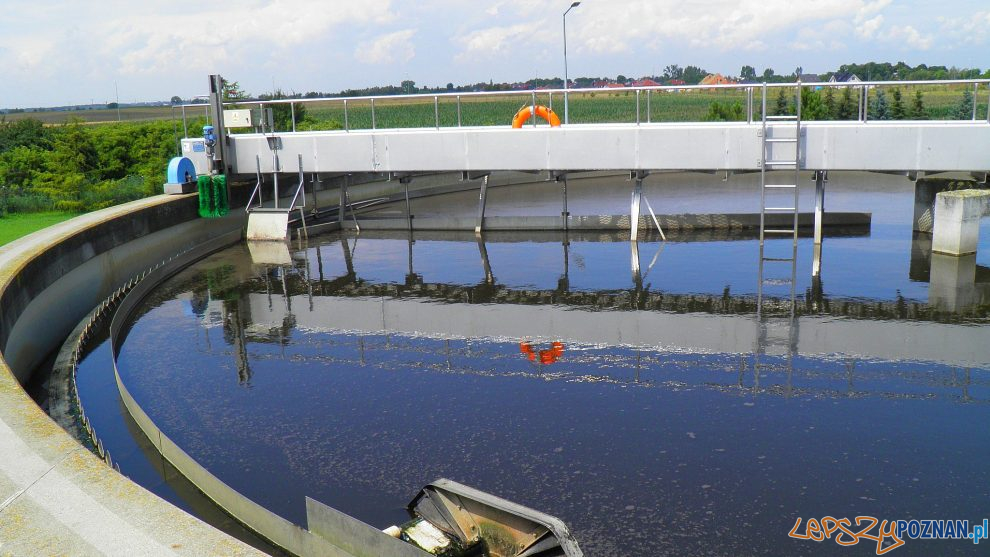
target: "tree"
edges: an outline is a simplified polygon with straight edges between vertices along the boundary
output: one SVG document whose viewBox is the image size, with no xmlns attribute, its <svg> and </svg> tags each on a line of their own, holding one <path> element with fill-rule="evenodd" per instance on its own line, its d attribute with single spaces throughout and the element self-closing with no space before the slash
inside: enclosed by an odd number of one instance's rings
<svg viewBox="0 0 990 557">
<path fill-rule="evenodd" d="M 740 79 L 744 81 L 756 81 L 756 72 L 754 67 L 747 65 L 743 65 L 740 71 Z"/>
<path fill-rule="evenodd" d="M 454 86 L 452 82 L 448 82 L 446 86 L 446 90 L 449 92 L 453 91 L 454 90 Z"/>
<path fill-rule="evenodd" d="M 831 113 L 823 101 L 820 94 L 816 91 L 806 88 L 802 88 L 801 92 L 802 112 L 801 116 L 803 120 L 827 120 L 831 118 Z"/>
<path fill-rule="evenodd" d="M 901 92 L 899 88 L 895 88 L 892 93 L 893 102 L 892 109 L 892 119 L 897 120 L 902 120 L 906 119 L 907 115 L 906 107 L 904 105 Z"/>
<path fill-rule="evenodd" d="M 968 88 L 963 90 L 963 97 L 957 106 L 955 113 L 955 120 L 968 120 L 972 119 L 974 103 L 974 99 L 971 91 Z"/>
<path fill-rule="evenodd" d="M 774 115 L 785 115 L 789 114 L 789 105 L 787 97 L 784 88 L 780 88 L 776 101 L 774 111 Z"/>
<path fill-rule="evenodd" d="M 616 82 L 622 84 L 626 83 L 628 79 L 627 78 L 627 77 L 621 74 L 618 74 L 616 78 Z"/>
<path fill-rule="evenodd" d="M 891 120 L 891 111 L 889 103 L 887 100 L 886 93 L 882 90 L 878 89 L 876 93 L 875 99 L 872 107 L 873 111 L 873 118 L 879 120 Z"/>
<path fill-rule="evenodd" d="M 180 96 L 176 95 L 171 97 L 170 104 L 174 105 L 178 105 L 183 103 L 183 99 Z"/>
<path fill-rule="evenodd" d="M 697 84 L 709 74 L 706 70 L 699 67 L 689 65 L 684 68 L 682 79 L 688 84 L 692 85 Z"/>
<path fill-rule="evenodd" d="M 775 76 L 773 68 L 766 68 L 763 73 L 762 77 L 764 82 L 772 82 Z"/>
<path fill-rule="evenodd" d="M 273 103 L 270 107 L 272 111 L 272 117 L 275 130 L 291 131 L 293 128 L 293 115 L 297 126 L 306 119 L 306 105 L 303 103 Z M 278 89 L 270 94 L 265 94 L 258 97 L 266 100 L 281 100 L 298 97 L 298 95 L 288 95 L 280 89 Z"/>
<path fill-rule="evenodd" d="M 858 116 L 853 113 L 854 108 L 851 89 L 847 87 L 843 89 L 842 96 L 837 109 L 837 120 L 851 120 Z"/>
<path fill-rule="evenodd" d="M 417 92 L 417 90 L 415 82 L 411 80 L 403 80 L 400 84 L 402 90 L 404 94 L 413 94 Z"/>
<path fill-rule="evenodd" d="M 826 87 L 823 104 L 827 113 L 827 118 L 825 119 L 833 120 L 837 119 L 838 113 L 838 106 L 835 99 L 833 87 Z"/>
<path fill-rule="evenodd" d="M 924 105 L 922 93 L 920 90 L 917 90 L 912 103 L 912 107 L 910 115 L 912 120 L 927 120 L 928 118 L 927 112 Z"/>
<path fill-rule="evenodd" d="M 19 146 L 36 147 L 47 149 L 51 148 L 51 128 L 45 127 L 41 121 L 33 118 L 13 121 L 0 120 L 0 154 Z"/>
<path fill-rule="evenodd" d="M 119 107 L 118 103 L 114 102 L 111 102 L 106 104 L 106 108 L 110 110 L 113 110 L 118 108 Z"/>
<path fill-rule="evenodd" d="M 78 121 L 72 121 L 59 129 L 53 144 L 53 149 L 50 156 L 46 157 L 44 168 L 36 177 L 34 189 L 55 202 L 55 207 L 61 210 L 72 211 L 79 211 L 83 209 L 81 197 L 84 190 L 90 181 L 89 176 L 97 167 L 97 153 L 93 146 L 89 131 Z"/>
<path fill-rule="evenodd" d="M 222 97 L 224 101 L 233 101 L 242 100 L 248 98 L 249 96 L 246 92 L 242 91 L 238 81 L 231 81 L 223 80 Z"/>
<path fill-rule="evenodd" d="M 745 114 L 742 104 L 738 101 L 724 104 L 716 101 L 711 103 L 707 114 L 703 117 L 703 121 L 723 122 L 734 121 L 740 121 L 745 119 Z"/>
<path fill-rule="evenodd" d="M 675 64 L 672 64 L 665 67 L 662 78 L 666 81 L 675 80 L 675 79 L 679 80 L 683 79 L 683 75 L 684 71 L 681 67 Z"/>
<path fill-rule="evenodd" d="M 800 77 L 803 73 L 803 68 L 802 66 L 798 66 L 795 70 L 793 75 L 796 77 Z"/>
</svg>

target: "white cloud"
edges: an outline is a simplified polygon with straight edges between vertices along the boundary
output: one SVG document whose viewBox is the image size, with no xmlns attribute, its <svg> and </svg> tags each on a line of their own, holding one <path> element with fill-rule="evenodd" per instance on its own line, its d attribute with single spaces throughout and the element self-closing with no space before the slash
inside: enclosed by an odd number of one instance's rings
<svg viewBox="0 0 990 557">
<path fill-rule="evenodd" d="M 213 70 L 227 62 L 245 59 L 261 45 L 266 45 L 270 51 L 292 49 L 324 35 L 336 27 L 351 24 L 387 23 L 394 18 L 390 0 L 379 0 L 361 4 L 344 0 L 258 0 L 225 4 L 178 1 L 151 0 L 137 4 L 115 1 L 93 11 L 92 6 L 71 4 L 62 8 L 51 31 L 40 33 L 49 49 L 61 52 L 64 60 L 81 51 L 91 52 L 110 64 L 122 75 L 137 75 L 176 70 L 182 67 L 191 71 Z M 31 59 L 29 48 L 17 45 L 24 37 L 7 34 L 0 45 L 19 53 L 19 59 Z M 87 31 L 67 40 L 64 27 L 57 26 L 60 18 L 63 25 L 85 27 Z"/>
<path fill-rule="evenodd" d="M 858 23 L 856 28 L 856 32 L 859 37 L 865 39 L 870 39 L 875 36 L 883 23 L 884 19 L 883 15 L 878 15 Z"/>
<path fill-rule="evenodd" d="M 475 31 L 457 37 L 453 40 L 463 46 L 462 51 L 457 58 L 470 61 L 479 57 L 484 58 L 503 54 L 512 48 L 521 45 L 530 45 L 541 40 L 538 34 L 540 27 L 539 23 L 520 23 L 515 25 L 489 28 Z"/>
<path fill-rule="evenodd" d="M 990 11 L 980 11 L 967 18 L 939 18 L 941 36 L 951 38 L 953 43 L 959 45 L 965 45 L 984 44 L 990 37 Z"/>
<path fill-rule="evenodd" d="M 416 33 L 416 29 L 407 29 L 383 35 L 371 41 L 360 43 L 355 50 L 355 56 L 359 61 L 369 64 L 387 64 L 397 61 L 403 63 L 409 62 L 415 55 L 415 46 L 411 40 Z"/>
<path fill-rule="evenodd" d="M 857 28 L 862 37 L 872 37 L 885 21 L 881 13 L 893 0 L 713 0 L 706 2 L 684 2 L 673 0 L 613 0 L 609 2 L 584 3 L 568 16 L 569 40 L 577 51 L 605 55 L 636 52 L 645 49 L 662 50 L 671 43 L 684 43 L 696 48 L 713 48 L 723 51 L 765 51 L 775 44 L 796 44 L 808 49 L 820 44 L 821 36 L 808 40 L 793 34 L 800 28 L 810 26 L 842 26 L 846 29 Z M 512 13 L 524 20 L 514 25 L 496 25 L 461 34 L 462 55 L 483 51 L 500 52 L 512 51 L 515 45 L 523 53 L 535 43 L 560 41 L 561 9 L 548 13 L 545 5 L 531 0 L 503 0 L 491 9 L 498 14 Z"/>
<path fill-rule="evenodd" d="M 923 35 L 911 25 L 891 27 L 881 38 L 885 41 L 895 43 L 901 43 L 906 45 L 911 48 L 919 50 L 928 50 L 932 47 L 933 41 L 932 35 Z"/>
</svg>

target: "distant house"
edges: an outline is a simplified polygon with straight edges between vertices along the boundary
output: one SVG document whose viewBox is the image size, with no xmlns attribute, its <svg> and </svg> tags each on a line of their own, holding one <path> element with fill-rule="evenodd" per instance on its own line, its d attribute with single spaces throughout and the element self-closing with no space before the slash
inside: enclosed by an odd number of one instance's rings
<svg viewBox="0 0 990 557">
<path fill-rule="evenodd" d="M 725 77 L 720 74 L 710 74 L 701 80 L 700 85 L 728 85 L 735 84 L 736 82 Z"/>
<path fill-rule="evenodd" d="M 662 84 L 646 77 L 645 79 L 637 80 L 632 82 L 632 87 L 655 87 L 662 86 Z"/>
<path fill-rule="evenodd" d="M 821 81 L 819 75 L 815 74 L 799 74 L 798 79 L 803 83 L 820 83 Z"/>
<path fill-rule="evenodd" d="M 686 81 L 679 79 L 672 79 L 670 80 L 669 81 L 669 85 L 680 86 L 686 85 Z"/>
<path fill-rule="evenodd" d="M 829 83 L 858 83 L 862 81 L 855 74 L 848 72 L 840 72 L 832 75 L 829 80 Z"/>
<path fill-rule="evenodd" d="M 592 87 L 597 88 L 604 88 L 608 86 L 609 82 L 610 81 L 604 80 L 593 81 Z"/>
<path fill-rule="evenodd" d="M 619 83 L 609 83 L 604 86 L 607 88 L 625 88 L 626 86 L 625 84 Z"/>
</svg>

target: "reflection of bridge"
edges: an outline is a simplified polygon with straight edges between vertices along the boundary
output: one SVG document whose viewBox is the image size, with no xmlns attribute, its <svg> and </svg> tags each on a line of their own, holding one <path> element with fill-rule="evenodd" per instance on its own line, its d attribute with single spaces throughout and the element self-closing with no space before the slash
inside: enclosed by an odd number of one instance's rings
<svg viewBox="0 0 990 557">
<path fill-rule="evenodd" d="M 241 353 L 245 336 L 261 342 L 285 342 L 288 328 L 396 333 L 441 338 L 480 338 L 560 340 L 592 345 L 605 344 L 665 350 L 673 349 L 704 353 L 749 354 L 759 351 L 780 355 L 780 347 L 768 346 L 757 324 L 766 320 L 771 331 L 791 328 L 791 345 L 784 351 L 807 356 L 834 356 L 871 359 L 932 361 L 960 367 L 985 366 L 986 351 L 979 339 L 985 331 L 964 323 L 971 310 L 955 313 L 902 300 L 831 300 L 813 287 L 796 307 L 796 319 L 792 328 L 788 318 L 756 320 L 756 296 L 721 294 L 674 294 L 650 289 L 635 273 L 628 290 L 584 291 L 569 288 L 566 253 L 570 244 L 561 243 L 564 255 L 560 278 L 553 289 L 514 288 L 498 283 L 483 241 L 478 246 L 485 279 L 474 285 L 423 282 L 410 252 L 405 283 L 383 283 L 364 280 L 356 273 L 349 242 L 343 238 L 340 245 L 346 272 L 340 276 L 324 276 L 321 261 L 332 256 L 323 245 L 291 253 L 286 249 L 282 256 L 254 255 L 255 263 L 269 266 L 262 277 L 246 280 L 247 291 L 236 294 L 217 287 L 208 294 L 212 299 L 238 297 L 223 304 L 227 334 Z M 933 285 L 933 290 L 945 291 L 947 285 Z M 919 257 L 924 257 L 924 245 L 918 245 Z M 983 281 L 968 288 L 984 289 Z"/>
</svg>

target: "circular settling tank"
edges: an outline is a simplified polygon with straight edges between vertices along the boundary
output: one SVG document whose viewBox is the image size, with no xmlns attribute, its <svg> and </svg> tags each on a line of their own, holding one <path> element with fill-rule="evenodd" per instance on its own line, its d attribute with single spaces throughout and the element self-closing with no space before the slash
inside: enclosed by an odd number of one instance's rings
<svg viewBox="0 0 990 557">
<path fill-rule="evenodd" d="M 911 253 L 931 264 L 900 211 L 905 191 L 893 203 L 877 202 L 872 229 L 826 238 L 822 275 L 811 277 L 811 239 L 799 241 L 793 311 L 756 312 L 758 299 L 772 308 L 790 308 L 790 286 L 784 280 L 759 287 L 759 241 L 746 234 L 677 235 L 631 244 L 619 234 L 507 233 L 499 234 L 338 232 L 288 244 L 238 245 L 200 260 L 163 283 L 138 311 L 118 356 L 121 380 L 156 424 L 188 454 L 237 491 L 297 524 L 304 524 L 306 495 L 381 528 L 408 520 L 404 507 L 423 485 L 443 476 L 562 518 L 588 555 L 815 553 L 819 545 L 787 537 L 797 518 L 849 517 L 978 519 L 985 515 L 990 470 L 985 466 L 990 430 L 974 426 L 990 418 L 990 363 L 988 306 L 981 299 L 949 308 Z M 906 555 L 965 551 L 961 542 L 915 542 L 898 550 Z M 92 397 L 100 380 L 80 370 L 80 395 Z M 103 436 L 107 447 L 133 442 L 126 427 Z M 985 288 L 981 269 L 971 288 Z"/>
</svg>

